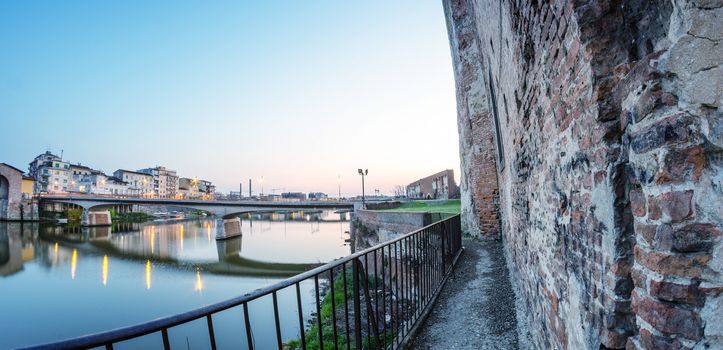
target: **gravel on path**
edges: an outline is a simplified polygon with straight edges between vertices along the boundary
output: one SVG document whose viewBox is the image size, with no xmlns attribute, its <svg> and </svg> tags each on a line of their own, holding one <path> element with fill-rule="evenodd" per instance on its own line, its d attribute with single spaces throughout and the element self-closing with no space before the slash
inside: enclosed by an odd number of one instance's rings
<svg viewBox="0 0 723 350">
<path fill-rule="evenodd" d="M 410 349 L 519 349 L 518 334 L 514 291 L 510 283 L 508 270 L 506 265 L 501 241 L 481 241 L 471 238 L 465 238 L 463 244 L 465 248 L 450 277 L 445 284 L 428 317 L 421 326 L 416 337 L 410 344 Z"/>
</svg>

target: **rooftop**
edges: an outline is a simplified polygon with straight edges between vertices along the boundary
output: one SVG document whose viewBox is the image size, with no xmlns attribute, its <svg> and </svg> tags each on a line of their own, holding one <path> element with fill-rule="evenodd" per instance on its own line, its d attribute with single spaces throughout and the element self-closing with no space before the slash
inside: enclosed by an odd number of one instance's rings
<svg viewBox="0 0 723 350">
<path fill-rule="evenodd" d="M 151 175 L 146 173 L 135 171 L 128 170 L 124 169 L 119 169 L 114 172 L 121 172 L 137 174 L 147 176 L 151 176 Z"/>
<path fill-rule="evenodd" d="M 0 163 L 1 164 L 6 166 L 21 173 L 21 174 L 24 173 L 23 171 L 17 168 L 6 163 Z"/>
</svg>

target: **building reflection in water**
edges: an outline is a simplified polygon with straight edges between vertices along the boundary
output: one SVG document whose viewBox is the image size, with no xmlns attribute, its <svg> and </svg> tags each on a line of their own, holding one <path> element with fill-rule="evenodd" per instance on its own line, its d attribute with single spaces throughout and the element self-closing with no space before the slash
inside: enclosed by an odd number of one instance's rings
<svg viewBox="0 0 723 350">
<path fill-rule="evenodd" d="M 76 275 L 77 261 L 77 249 L 73 249 L 73 251 L 71 261 L 71 278 L 74 279 L 75 279 Z"/>
<path fill-rule="evenodd" d="M 101 268 L 101 280 L 103 287 L 108 285 L 110 260 L 118 257 L 135 260 L 141 265 L 145 264 L 146 289 L 151 287 L 151 262 L 156 260 L 203 266 L 197 271 L 194 288 L 199 291 L 204 288 L 199 270 L 207 272 L 217 268 L 227 268 L 226 264 L 245 264 L 241 251 L 241 239 L 220 243 L 215 240 L 216 220 L 193 221 L 150 223 L 116 223 L 112 226 L 100 227 L 84 227 L 69 225 L 48 225 L 12 223 L 0 223 L 0 276 L 6 276 L 22 271 L 24 263 L 34 260 L 48 268 L 70 265 L 70 276 L 72 280 L 78 279 L 79 265 L 97 261 Z M 286 223 L 303 222 L 308 229 L 305 234 L 316 236 L 320 230 L 320 223 L 339 222 L 340 237 L 347 234 L 348 217 L 345 213 L 289 211 L 275 212 L 242 215 L 242 226 L 245 234 L 256 246 L 269 251 L 273 260 L 276 249 L 285 248 L 279 239 L 286 240 Z M 280 236 L 257 234 L 271 229 L 272 222 L 281 222 L 285 224 L 275 226 Z M 248 252 L 245 258 L 265 260 L 265 257 L 255 258 L 261 255 L 258 249 Z M 296 241 L 299 236 L 287 238 Z M 274 244 L 265 244 L 265 238 Z M 214 264 L 210 270 L 205 265 Z M 294 232 L 299 232 L 297 224 Z M 342 239 L 342 244 L 347 245 Z"/>
<path fill-rule="evenodd" d="M 33 243 L 34 237 L 37 237 L 37 223 L 4 222 L 0 222 L 0 276 L 4 277 L 12 275 L 23 270 L 23 264 L 36 258 L 36 248 Z"/>
<path fill-rule="evenodd" d="M 151 264 L 150 260 L 147 260 L 146 262 L 145 269 L 146 289 L 150 289 L 151 287 Z"/>
<path fill-rule="evenodd" d="M 198 269 L 196 272 L 196 277 L 195 290 L 199 292 L 201 292 L 203 288 L 203 283 L 200 275 L 200 271 Z"/>
<path fill-rule="evenodd" d="M 151 254 L 154 254 L 155 240 L 155 226 L 151 226 L 150 243 Z"/>
<path fill-rule="evenodd" d="M 180 239 L 180 250 L 183 251 L 184 249 L 184 226 L 183 224 L 179 224 L 178 227 L 179 227 Z"/>
<path fill-rule="evenodd" d="M 103 286 L 106 286 L 107 285 L 108 275 L 108 256 L 106 255 L 104 255 L 102 265 L 102 280 Z"/>
</svg>

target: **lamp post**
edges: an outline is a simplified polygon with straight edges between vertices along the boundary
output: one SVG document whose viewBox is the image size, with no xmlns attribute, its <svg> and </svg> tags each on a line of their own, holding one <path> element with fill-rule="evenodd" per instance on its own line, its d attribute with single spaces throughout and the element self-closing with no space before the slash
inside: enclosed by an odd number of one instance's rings
<svg viewBox="0 0 723 350">
<path fill-rule="evenodd" d="M 358 170 L 358 174 L 362 176 L 362 194 L 363 208 L 366 209 L 365 200 L 365 176 L 368 175 L 368 169 L 362 170 L 360 167 Z"/>
<path fill-rule="evenodd" d="M 339 174 L 337 178 L 338 186 L 338 197 L 340 201 L 341 199 L 341 192 L 340 190 L 341 178 Z"/>
</svg>

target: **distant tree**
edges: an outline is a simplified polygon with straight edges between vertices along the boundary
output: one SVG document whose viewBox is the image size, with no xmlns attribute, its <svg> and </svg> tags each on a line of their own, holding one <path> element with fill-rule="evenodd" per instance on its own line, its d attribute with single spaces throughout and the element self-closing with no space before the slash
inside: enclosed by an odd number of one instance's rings
<svg viewBox="0 0 723 350">
<path fill-rule="evenodd" d="M 402 197 L 406 196 L 406 187 L 401 185 L 396 185 L 395 187 L 394 185 L 393 192 L 395 197 Z"/>
</svg>

